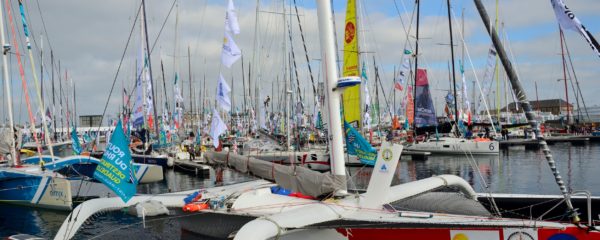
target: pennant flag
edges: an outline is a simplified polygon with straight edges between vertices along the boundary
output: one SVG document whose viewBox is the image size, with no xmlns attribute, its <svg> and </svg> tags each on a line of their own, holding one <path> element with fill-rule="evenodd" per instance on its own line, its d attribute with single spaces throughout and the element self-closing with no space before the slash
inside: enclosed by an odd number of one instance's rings
<svg viewBox="0 0 600 240">
<path fill-rule="evenodd" d="M 589 31 L 584 27 L 580 21 L 570 9 L 564 4 L 562 0 L 551 0 L 552 5 L 558 22 L 561 28 L 571 30 L 580 33 L 585 39 L 598 56 L 600 56 L 600 45 Z"/>
<path fill-rule="evenodd" d="M 228 7 L 226 13 L 226 18 L 225 25 L 226 31 L 228 31 L 236 35 L 240 33 L 240 27 L 239 27 L 237 15 L 235 11 L 235 7 L 233 1 L 229 0 Z"/>
<path fill-rule="evenodd" d="M 217 92 L 216 99 L 220 106 L 226 111 L 230 111 L 231 109 L 231 104 L 229 96 L 229 94 L 231 90 L 221 74 L 220 73 L 217 88 Z"/>
<path fill-rule="evenodd" d="M 215 109 L 213 109 L 213 113 L 211 125 L 210 136 L 212 137 L 214 146 L 216 149 L 219 145 L 219 136 L 224 133 L 227 129 L 227 127 L 220 117 L 218 111 Z"/>
<path fill-rule="evenodd" d="M 404 49 L 403 63 L 400 68 L 398 73 L 395 77 L 395 84 L 394 86 L 396 90 L 402 91 L 407 78 L 408 78 L 409 73 L 410 69 L 410 57 L 412 53 L 411 51 Z"/>
<path fill-rule="evenodd" d="M 221 55 L 222 64 L 229 68 L 238 60 L 241 58 L 241 51 L 234 41 L 234 40 L 228 31 L 225 31 L 225 35 L 222 50 L 222 57 Z"/>
<path fill-rule="evenodd" d="M 102 157 L 101 161 L 97 166 L 93 175 L 95 179 L 103 183 L 112 190 L 126 203 L 136 192 L 137 181 L 133 172 L 132 160 L 126 136 L 124 135 L 121 121 L 119 121 Z"/>
<path fill-rule="evenodd" d="M 346 145 L 348 154 L 356 156 L 360 159 L 361 163 L 368 165 L 374 165 L 377 157 L 377 150 L 371 146 L 365 138 L 353 127 L 344 120 L 344 124 L 346 135 Z"/>
<path fill-rule="evenodd" d="M 72 139 L 72 148 L 75 155 L 80 155 L 82 151 L 82 148 L 80 143 L 78 137 L 75 127 L 72 127 L 71 137 Z"/>
</svg>

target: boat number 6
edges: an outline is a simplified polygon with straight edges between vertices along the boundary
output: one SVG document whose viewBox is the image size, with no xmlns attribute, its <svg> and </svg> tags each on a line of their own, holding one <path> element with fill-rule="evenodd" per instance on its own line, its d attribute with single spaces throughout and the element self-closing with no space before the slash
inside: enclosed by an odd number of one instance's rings
<svg viewBox="0 0 600 240">
<path fill-rule="evenodd" d="M 489 149 L 493 151 L 495 148 L 493 143 L 490 143 L 489 148 Z"/>
</svg>

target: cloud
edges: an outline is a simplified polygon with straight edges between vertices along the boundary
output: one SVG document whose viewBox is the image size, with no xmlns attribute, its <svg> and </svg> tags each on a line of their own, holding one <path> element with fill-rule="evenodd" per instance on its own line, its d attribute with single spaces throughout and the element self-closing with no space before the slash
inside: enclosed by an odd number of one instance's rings
<svg viewBox="0 0 600 240">
<path fill-rule="evenodd" d="M 225 5 L 224 1 L 179 1 L 179 51 L 175 53 L 175 12 L 169 17 L 152 54 L 153 73 L 159 105 L 164 101 L 163 79 L 160 64 L 163 60 L 165 81 L 169 102 L 172 98 L 175 60 L 177 60 L 184 97 L 189 101 L 189 71 L 196 91 L 206 91 L 207 107 L 212 106 L 217 75 L 222 72 L 228 82 L 234 79 L 233 89 L 236 106 L 242 107 L 242 92 L 248 93 L 248 69 L 252 68 L 252 84 L 256 79 L 258 70 L 261 74 L 260 87 L 261 99 L 270 94 L 276 108 L 279 104 L 284 87 L 284 76 L 291 76 L 296 83 L 296 71 L 289 71 L 289 63 L 283 61 L 283 50 L 293 47 L 300 86 L 304 98 L 309 99 L 307 106 L 312 106 L 312 85 L 296 17 L 287 15 L 292 31 L 292 45 L 284 43 L 283 15 L 276 13 L 282 11 L 281 2 L 267 1 L 262 3 L 259 24 L 258 49 L 254 49 L 256 18 L 254 1 L 236 1 L 242 33 L 234 37 L 243 52 L 244 74 L 240 61 L 229 70 L 220 65 L 220 54 L 224 27 Z M 101 114 L 105 104 L 139 5 L 139 1 L 106 0 L 99 2 L 58 0 L 50 2 L 35 0 L 25 2 L 32 31 L 38 44 L 43 27 L 37 6 L 38 2 L 47 28 L 44 44 L 45 88 L 46 101 L 51 102 L 49 44 L 60 62 L 63 78 L 66 70 L 76 86 L 78 114 Z M 555 19 L 548 0 L 533 0 L 529 1 L 507 0 L 500 3 L 501 14 L 523 83 L 531 100 L 535 92 L 534 82 L 538 82 L 540 98 L 555 98 L 563 96 L 555 79 L 562 78 L 562 66 Z M 373 55 L 380 66 L 380 76 L 388 98 L 391 96 L 393 68 L 399 65 L 407 38 L 392 1 L 377 0 L 366 6 L 362 21 L 365 28 L 362 32 L 363 61 L 369 66 L 369 78 L 374 80 Z M 420 66 L 429 69 L 434 98 L 438 99 L 438 112 L 441 112 L 441 97 L 450 89 L 447 66 L 450 59 L 447 18 L 443 1 L 424 5 L 424 14 L 421 19 Z M 457 1 L 453 10 L 457 17 L 465 7 L 465 36 L 467 48 L 479 79 L 483 77 L 484 67 L 490 42 L 471 1 Z M 583 39 L 575 33 L 567 32 L 566 36 L 587 105 L 600 103 L 591 97 L 594 89 L 600 87 L 595 78 L 599 76 L 598 58 L 592 53 Z M 307 50 L 314 81 L 322 81 L 316 9 L 311 1 L 300 1 L 299 11 Z M 107 111 L 114 115 L 121 104 L 121 87 L 131 90 L 134 83 L 136 63 L 140 42 L 139 23 L 136 23 Z M 149 41 L 154 43 L 171 6 L 172 1 L 147 1 Z M 592 0 L 566 2 L 596 36 L 600 30 L 594 15 L 600 10 L 600 6 Z M 16 62 L 11 58 L 11 74 L 16 106 L 24 108 Z M 336 32 L 340 49 L 343 35 L 344 3 L 335 3 Z M 412 1 L 397 1 L 405 24 L 409 24 L 412 11 Z M 460 47 L 459 26 L 455 23 L 455 44 Z M 22 123 L 26 120 L 26 111 L 15 109 Z M 468 64 L 466 69 L 468 81 L 475 79 Z M 492 12 L 494 1 L 485 1 L 488 11 Z M 39 61 L 39 48 L 34 46 L 36 61 Z M 458 60 L 462 50 L 457 46 L 455 53 Z M 206 77 L 206 90 L 202 89 L 204 77 Z M 189 46 L 192 59 L 186 58 Z M 245 81 L 246 89 L 242 89 L 242 77 Z M 409 9 L 405 13 L 401 2 Z M 415 38 L 409 37 L 412 47 Z M 409 35 L 414 35 L 414 24 Z M 55 82 L 59 73 L 55 72 Z M 188 71 L 188 59 L 191 67 Z"/>
</svg>

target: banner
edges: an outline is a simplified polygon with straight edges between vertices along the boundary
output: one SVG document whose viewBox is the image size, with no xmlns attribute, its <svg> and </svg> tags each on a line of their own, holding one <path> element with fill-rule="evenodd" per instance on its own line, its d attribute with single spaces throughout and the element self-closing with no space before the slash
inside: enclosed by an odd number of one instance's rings
<svg viewBox="0 0 600 240">
<path fill-rule="evenodd" d="M 471 118 L 470 120 L 471 113 L 471 109 L 470 102 L 468 96 L 468 92 L 464 71 L 464 67 L 463 63 L 461 63 L 460 68 L 462 80 L 462 94 L 463 99 L 462 103 L 463 103 L 462 109 L 464 113 L 468 115 L 468 119 L 467 121 L 469 126 L 471 123 Z M 464 117 L 462 113 L 460 117 Z"/>
<path fill-rule="evenodd" d="M 396 77 L 395 78 L 394 82 L 395 82 L 394 86 L 396 90 L 402 91 L 406 81 L 410 72 L 410 57 L 412 53 L 411 51 L 405 49 L 404 51 L 403 62 Z"/>
<path fill-rule="evenodd" d="M 213 109 L 213 113 L 210 132 L 210 136 L 211 136 L 213 140 L 213 144 L 216 149 L 219 145 L 219 136 L 224 133 L 227 129 L 227 127 L 220 117 L 218 111 L 215 109 Z"/>
<path fill-rule="evenodd" d="M 437 121 L 434 108 L 433 102 L 430 93 L 427 75 L 427 70 L 423 69 L 418 69 L 417 72 L 415 104 L 415 123 L 416 127 L 431 126 L 437 125 Z"/>
<path fill-rule="evenodd" d="M 72 142 L 72 148 L 75 155 L 80 155 L 82 151 L 82 148 L 78 138 L 78 137 L 75 126 L 74 128 L 73 126 L 71 134 Z"/>
<path fill-rule="evenodd" d="M 241 58 L 241 51 L 228 31 L 225 31 L 225 35 L 223 44 L 222 49 L 222 57 L 221 55 L 222 64 L 229 68 L 238 60 Z"/>
<path fill-rule="evenodd" d="M 552 5 L 558 22 L 561 28 L 571 30 L 579 33 L 583 36 L 590 46 L 599 57 L 600 55 L 600 50 L 599 52 L 600 45 L 593 36 L 582 24 L 572 11 L 564 4 L 562 0 L 551 0 Z"/>
<path fill-rule="evenodd" d="M 483 108 L 483 103 L 482 105 L 483 98 L 487 97 L 489 90 L 489 88 L 485 86 L 489 81 L 490 85 L 490 87 L 493 80 L 494 71 L 495 71 L 497 53 L 493 46 L 489 48 L 486 71 L 482 82 L 481 85 L 483 88 L 482 90 L 483 92 L 479 99 L 476 108 L 478 114 Z"/>
<path fill-rule="evenodd" d="M 357 156 L 363 164 L 370 165 L 374 165 L 377 157 L 377 150 L 370 145 L 366 139 L 354 128 L 346 122 L 344 122 L 344 126 L 346 134 L 346 143 L 347 151 L 349 155 Z"/>
<path fill-rule="evenodd" d="M 410 87 L 409 85 L 407 93 L 406 110 L 407 121 L 411 126 L 414 122 L 414 102 L 412 94 L 413 92 L 411 85 Z"/>
<path fill-rule="evenodd" d="M 101 161 L 97 166 L 93 175 L 94 178 L 104 184 L 113 191 L 126 203 L 136 192 L 137 179 L 133 173 L 132 159 L 127 139 L 123 133 L 123 129 L 120 119 L 102 157 Z"/>
<path fill-rule="evenodd" d="M 220 73 L 217 88 L 217 92 L 216 99 L 219 104 L 220 107 L 222 108 L 226 111 L 231 111 L 231 104 L 229 96 L 229 94 L 231 90 L 221 74 Z"/>
<path fill-rule="evenodd" d="M 348 0 L 345 25 L 343 56 L 343 77 L 354 76 L 359 76 L 359 55 L 358 34 L 356 22 L 356 0 Z M 344 120 L 353 125 L 359 128 L 361 127 L 361 87 L 357 85 L 355 86 L 349 87 L 344 90 L 343 95 Z"/>
<path fill-rule="evenodd" d="M 364 109 L 363 126 L 367 126 L 367 129 L 371 129 L 371 119 L 369 111 L 370 111 L 370 98 L 368 86 L 368 79 L 366 71 L 366 65 L 363 63 L 362 67 L 361 76 L 363 80 L 362 87 L 363 85 L 364 97 L 364 104 L 365 108 Z"/>
</svg>

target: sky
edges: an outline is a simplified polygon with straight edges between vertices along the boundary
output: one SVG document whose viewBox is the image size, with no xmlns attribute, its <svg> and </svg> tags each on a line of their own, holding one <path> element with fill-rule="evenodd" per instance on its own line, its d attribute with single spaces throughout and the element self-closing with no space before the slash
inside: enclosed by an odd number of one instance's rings
<svg viewBox="0 0 600 240">
<path fill-rule="evenodd" d="M 243 52 L 243 61 L 236 62 L 230 70 L 220 64 L 221 45 L 223 37 L 226 0 L 178 0 L 179 21 L 177 39 L 175 33 L 176 11 L 171 0 L 146 0 L 147 21 L 150 45 L 154 46 L 151 57 L 158 104 L 164 105 L 164 84 L 171 105 L 175 72 L 179 72 L 186 104 L 189 100 L 190 78 L 196 107 L 201 105 L 199 98 L 204 95 L 207 103 L 213 103 L 216 83 L 220 73 L 232 84 L 234 105 L 240 110 L 243 106 L 243 93 L 248 91 L 248 71 L 251 67 L 253 83 L 259 71 L 261 75 L 259 91 L 262 99 L 269 94 L 277 108 L 284 88 L 284 47 L 288 53 L 293 49 L 298 72 L 300 90 L 311 106 L 312 90 L 308 68 L 309 64 L 315 81 L 322 81 L 316 9 L 314 0 L 297 0 L 298 11 L 308 52 L 304 51 L 293 2 L 285 1 L 287 15 L 282 15 L 283 1 L 261 0 L 259 18 L 257 22 L 256 1 L 246 0 L 235 0 L 242 33 L 234 37 Z M 140 0 L 73 1 L 61 0 L 49 1 L 31 0 L 25 1 L 25 10 L 32 36 L 32 48 L 37 75 L 43 83 L 45 104 L 52 102 L 51 84 L 54 73 L 56 102 L 60 101 L 58 97 L 59 90 L 58 63 L 64 92 L 74 92 L 78 115 L 102 114 L 108 100 L 107 114 L 114 116 L 121 106 L 123 88 L 130 92 L 134 84 L 136 64 L 141 42 L 139 24 L 135 19 Z M 501 0 L 498 6 L 501 29 L 530 101 L 536 98 L 536 84 L 539 99 L 564 98 L 564 82 L 556 80 L 563 79 L 562 62 L 558 26 L 549 0 Z M 369 79 L 375 79 L 373 58 L 379 68 L 383 90 L 389 100 L 393 95 L 393 72 L 401 63 L 403 48 L 414 49 L 415 22 L 413 18 L 408 39 L 406 35 L 414 8 L 414 0 L 360 0 L 360 22 L 361 59 L 367 66 Z M 450 89 L 448 67 L 450 55 L 446 0 L 422 0 L 421 6 L 419 57 L 419 67 L 428 69 L 435 104 L 439 114 L 445 93 Z M 462 38 L 465 44 L 465 73 L 470 94 L 473 80 L 483 81 L 488 50 L 491 42 L 471 0 L 452 0 L 455 53 L 458 59 L 462 59 Z M 600 59 L 589 47 L 583 38 L 575 32 L 567 31 L 565 36 L 584 100 L 588 106 L 600 105 L 600 100 L 594 96 L 600 87 L 597 79 L 600 75 Z M 15 119 L 19 123 L 28 122 L 27 108 L 14 47 L 8 61 Z M 564 1 L 593 35 L 600 38 L 599 6 L 594 0 Z M 33 111 L 40 109 L 34 89 L 33 76 L 18 16 L 14 25 Z M 337 41 L 341 49 L 346 1 L 334 0 Z M 505 97 L 512 102 L 510 95 L 504 95 L 503 79 L 501 85 L 501 100 L 490 99 L 490 108 L 506 105 Z M 495 0 L 483 0 L 491 17 L 495 16 Z M 292 45 L 284 32 L 284 16 L 292 31 Z M 2 116 L 7 117 L 6 90 L 2 95 Z M 6 10 L 5 21 L 8 40 L 13 41 Z M 13 18 L 18 15 L 17 1 L 11 1 Z M 259 47 L 255 49 L 255 32 L 257 24 L 259 32 L 257 36 Z M 464 11 L 464 34 L 462 34 L 460 16 Z M 569 99 L 575 102 L 574 93 L 569 85 Z M 396 104 L 399 105 L 402 93 L 396 91 Z M 54 72 L 50 59 L 50 49 L 54 56 Z M 45 69 L 40 77 L 40 61 Z M 375 89 L 370 86 L 373 99 Z M 288 43 L 284 46 L 284 35 Z"/>
</svg>

